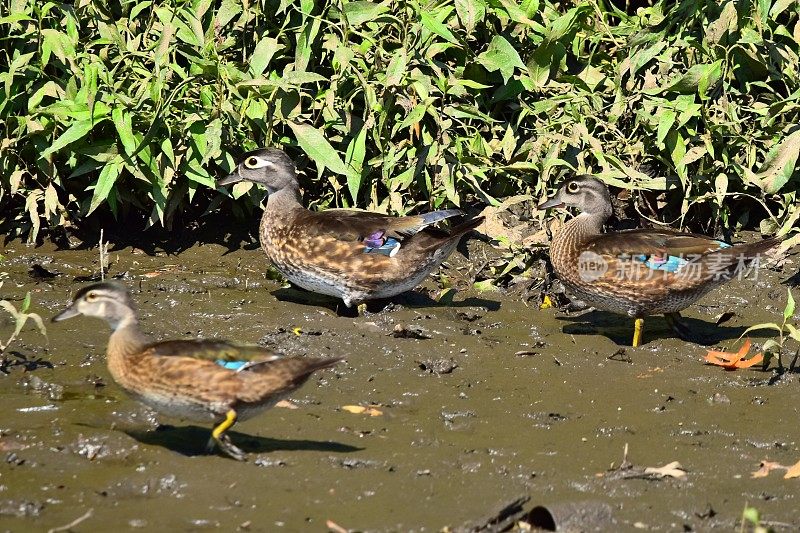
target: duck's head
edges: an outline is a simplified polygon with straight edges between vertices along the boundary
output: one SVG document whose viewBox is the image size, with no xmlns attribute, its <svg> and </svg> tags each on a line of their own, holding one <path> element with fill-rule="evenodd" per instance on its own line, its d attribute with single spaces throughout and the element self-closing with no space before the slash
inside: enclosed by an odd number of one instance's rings
<svg viewBox="0 0 800 533">
<path fill-rule="evenodd" d="M 606 185 L 598 179 L 590 175 L 579 175 L 567 179 L 553 196 L 538 206 L 539 209 L 573 207 L 584 213 L 595 215 L 611 216 L 612 210 L 611 196 Z"/>
<path fill-rule="evenodd" d="M 73 298 L 73 302 L 65 309 L 51 319 L 54 323 L 81 315 L 96 317 L 106 320 L 115 331 L 124 321 L 135 320 L 135 306 L 127 288 L 123 284 L 116 282 L 100 282 L 85 287 L 79 290 Z"/>
<path fill-rule="evenodd" d="M 247 181 L 264 184 L 270 195 L 289 186 L 297 187 L 297 181 L 294 165 L 290 157 L 278 148 L 262 148 L 245 153 L 239 160 L 235 169 L 230 175 L 217 181 L 218 187 L 242 181 Z"/>
</svg>

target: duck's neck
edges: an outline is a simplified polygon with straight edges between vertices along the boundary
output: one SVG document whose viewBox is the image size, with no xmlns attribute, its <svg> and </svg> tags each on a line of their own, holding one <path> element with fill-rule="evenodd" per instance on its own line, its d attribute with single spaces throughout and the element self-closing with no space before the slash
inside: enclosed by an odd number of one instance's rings
<svg viewBox="0 0 800 533">
<path fill-rule="evenodd" d="M 556 271 L 563 271 L 569 268 L 569 261 L 574 262 L 574 258 L 578 256 L 587 242 L 592 238 L 602 233 L 603 227 L 609 215 L 602 213 L 581 213 L 565 224 L 555 235 L 551 244 L 551 260 Z"/>
<path fill-rule="evenodd" d="M 260 225 L 260 239 L 263 250 L 271 257 L 271 248 L 282 248 L 288 233 L 288 229 L 293 223 L 296 217 L 306 209 L 302 206 L 300 191 L 296 182 L 288 185 L 281 189 L 270 193 L 262 217 Z"/>
<path fill-rule="evenodd" d="M 296 182 L 287 185 L 283 188 L 269 194 L 265 211 L 277 212 L 281 212 L 298 208 L 302 208 L 299 186 Z"/>
<path fill-rule="evenodd" d="M 116 324 L 112 324 L 113 331 L 109 339 L 107 351 L 107 364 L 113 378 L 124 386 L 125 377 L 128 373 L 127 369 L 135 355 L 139 354 L 146 345 L 150 343 L 149 338 L 140 330 L 138 321 L 134 314 L 125 317 Z"/>
</svg>

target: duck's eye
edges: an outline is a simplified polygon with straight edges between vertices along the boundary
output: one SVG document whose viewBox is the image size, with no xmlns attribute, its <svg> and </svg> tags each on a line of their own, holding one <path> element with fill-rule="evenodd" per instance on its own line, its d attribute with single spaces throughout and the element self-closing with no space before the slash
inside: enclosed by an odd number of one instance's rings
<svg viewBox="0 0 800 533">
<path fill-rule="evenodd" d="M 252 169 L 257 168 L 259 165 L 259 160 L 256 156 L 251 156 L 245 160 L 245 166 Z"/>
<path fill-rule="evenodd" d="M 577 193 L 579 189 L 579 185 L 575 182 L 570 182 L 567 186 L 567 191 L 570 193 Z"/>
<path fill-rule="evenodd" d="M 86 301 L 91 302 L 96 300 L 97 298 L 97 294 L 95 293 L 91 293 L 86 294 L 85 299 Z"/>
</svg>

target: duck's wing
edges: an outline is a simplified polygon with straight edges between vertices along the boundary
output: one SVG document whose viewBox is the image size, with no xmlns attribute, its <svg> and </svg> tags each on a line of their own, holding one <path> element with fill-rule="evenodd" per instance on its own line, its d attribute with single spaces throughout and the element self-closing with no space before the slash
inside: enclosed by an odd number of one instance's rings
<svg viewBox="0 0 800 533">
<path fill-rule="evenodd" d="M 615 279 L 622 283 L 630 282 L 644 286 L 649 284 L 685 288 L 702 285 L 710 279 L 727 279 L 735 268 L 746 266 L 760 255 L 776 245 L 780 241 L 772 239 L 747 244 L 733 245 L 701 235 L 654 229 L 642 229 L 601 235 L 591 240 L 585 248 L 585 252 L 591 252 L 597 256 L 583 256 L 583 260 L 602 259 L 605 280 Z"/>
<path fill-rule="evenodd" d="M 461 211 L 456 209 L 429 212 L 418 215 L 399 217 L 367 212 L 348 210 L 330 210 L 319 212 L 307 211 L 296 220 L 294 227 L 304 235 L 298 236 L 303 239 L 327 241 L 333 244 L 339 243 L 349 247 L 354 245 L 365 253 L 377 253 L 393 257 L 406 240 L 428 227 L 442 220 L 465 214 Z M 441 234 L 447 235 L 446 231 Z"/>
<path fill-rule="evenodd" d="M 657 229 L 640 229 L 620 232 L 603 234 L 592 239 L 587 245 L 585 249 L 603 256 L 617 257 L 622 256 L 632 256 L 681 257 L 698 256 L 729 247 L 727 243 L 704 236 L 688 233 Z"/>
<path fill-rule="evenodd" d="M 254 366 L 282 358 L 271 350 L 258 346 L 233 344 L 227 341 L 217 340 L 170 340 L 151 344 L 143 349 L 142 354 L 149 356 L 178 357 L 189 357 L 194 359 L 211 361 L 224 368 L 237 371 L 245 370 Z"/>
</svg>

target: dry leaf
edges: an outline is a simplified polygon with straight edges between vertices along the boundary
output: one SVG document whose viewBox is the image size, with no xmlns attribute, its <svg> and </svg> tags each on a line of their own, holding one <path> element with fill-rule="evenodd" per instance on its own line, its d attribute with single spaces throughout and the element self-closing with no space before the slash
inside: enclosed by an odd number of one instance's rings
<svg viewBox="0 0 800 533">
<path fill-rule="evenodd" d="M 340 526 L 331 520 L 327 520 L 326 522 L 326 526 L 329 530 L 334 532 L 337 533 L 348 533 L 348 530 L 345 529 Z"/>
<path fill-rule="evenodd" d="M 686 471 L 683 470 L 679 462 L 675 461 L 661 467 L 649 467 L 645 468 L 644 473 L 661 477 L 666 477 L 681 478 L 686 476 Z"/>
<path fill-rule="evenodd" d="M 728 370 L 732 370 L 751 367 L 763 361 L 763 353 L 758 353 L 746 360 L 744 358 L 747 354 L 751 346 L 751 342 L 748 337 L 738 352 L 730 352 L 709 350 L 704 359 L 707 363 L 722 367 Z"/>
<path fill-rule="evenodd" d="M 761 461 L 759 470 L 751 473 L 751 478 L 760 478 L 768 476 L 772 470 L 785 468 L 780 464 L 776 462 L 768 461 Z"/>
<path fill-rule="evenodd" d="M 800 461 L 792 466 L 787 468 L 787 471 L 784 476 L 784 479 L 789 479 L 796 478 L 800 477 Z"/>
<path fill-rule="evenodd" d="M 358 405 L 346 405 L 341 408 L 345 411 L 355 414 L 367 414 L 374 417 L 376 416 L 380 416 L 384 413 L 373 406 L 366 407 Z"/>
<path fill-rule="evenodd" d="M 299 409 L 299 406 L 293 402 L 289 400 L 281 400 L 275 404 L 275 407 L 286 408 L 292 410 Z"/>
</svg>

